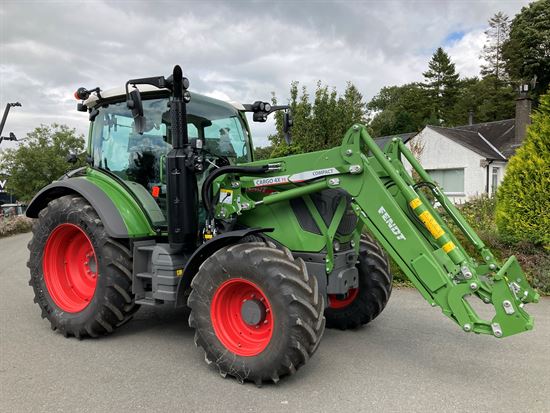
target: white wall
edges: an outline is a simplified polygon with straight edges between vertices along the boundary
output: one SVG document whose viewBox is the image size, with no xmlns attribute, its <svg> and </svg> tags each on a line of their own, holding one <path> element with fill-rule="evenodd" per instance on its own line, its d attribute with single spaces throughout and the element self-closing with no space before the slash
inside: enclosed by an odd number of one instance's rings
<svg viewBox="0 0 550 413">
<path fill-rule="evenodd" d="M 506 170 L 507 162 L 495 161 L 490 165 L 489 185 L 489 189 L 490 193 L 493 193 L 493 173 L 494 169 L 498 169 L 497 174 L 497 187 L 502 182 Z"/>
<path fill-rule="evenodd" d="M 486 193 L 486 168 L 480 166 L 480 162 L 485 158 L 473 151 L 441 135 L 428 127 L 425 127 L 422 131 L 408 142 L 406 146 L 411 147 L 411 143 L 420 141 L 424 147 L 419 159 L 424 168 L 429 170 L 434 169 L 445 169 L 464 168 L 464 193 L 455 195 L 448 195 L 452 202 L 457 203 L 461 203 L 472 197 Z M 410 172 L 411 166 L 405 162 L 406 169 Z M 504 170 L 501 166 L 501 174 L 500 181 L 504 174 Z"/>
</svg>

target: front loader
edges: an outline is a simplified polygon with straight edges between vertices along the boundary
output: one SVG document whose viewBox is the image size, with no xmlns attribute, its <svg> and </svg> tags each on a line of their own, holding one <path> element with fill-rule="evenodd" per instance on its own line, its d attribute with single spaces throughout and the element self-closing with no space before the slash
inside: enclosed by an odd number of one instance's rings
<svg viewBox="0 0 550 413">
<path fill-rule="evenodd" d="M 497 260 L 399 138 L 392 141 L 381 151 L 362 125 L 352 125 L 339 148 L 254 162 L 246 112 L 252 112 L 254 121 L 264 121 L 274 110 L 285 110 L 285 131 L 292 125 L 288 107 L 275 107 L 260 101 L 247 105 L 228 103 L 188 92 L 189 83 L 177 65 L 171 75 L 129 80 L 123 90 L 78 89 L 79 110 L 88 112 L 91 122 L 86 167 L 68 173 L 39 192 L 28 207 L 27 215 L 36 219 L 28 264 L 36 300 L 54 330 L 78 338 L 104 336 L 129 320 L 140 305 L 190 307 L 189 325 L 195 329 L 195 343 L 204 349 L 206 362 L 214 364 L 222 375 L 235 376 L 239 381 L 274 382 L 303 366 L 317 349 L 325 328 L 352 329 L 369 323 L 383 311 L 391 293 L 392 280 L 387 254 L 392 258 L 431 306 L 437 306 L 464 331 L 503 337 L 533 329 L 533 320 L 524 309 L 525 304 L 538 301 L 538 294 L 531 288 L 514 256 L 502 263 Z M 446 214 L 478 253 L 471 256 L 439 214 Z M 487 320 L 477 315 L 472 299 L 493 307 L 494 314 Z M 421 179 L 415 183 L 402 161 L 406 160 Z M 439 205 L 436 209 L 422 191 L 429 190 Z"/>
</svg>

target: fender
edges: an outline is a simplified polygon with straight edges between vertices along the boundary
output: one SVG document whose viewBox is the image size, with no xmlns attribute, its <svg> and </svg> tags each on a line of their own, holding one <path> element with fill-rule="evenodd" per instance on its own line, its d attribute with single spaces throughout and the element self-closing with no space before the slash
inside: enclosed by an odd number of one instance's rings
<svg viewBox="0 0 550 413">
<path fill-rule="evenodd" d="M 103 224 L 108 235 L 114 238 L 125 238 L 150 235 L 154 234 L 143 212 L 137 205 L 129 205 L 129 201 L 117 207 L 113 201 L 100 186 L 101 182 L 92 181 L 87 175 L 83 177 L 72 177 L 56 181 L 45 187 L 39 192 L 35 196 L 27 208 L 26 215 L 31 218 L 38 218 L 38 214 L 52 200 L 68 194 L 78 194 L 87 200 L 98 214 Z M 127 217 L 121 214 L 121 210 L 126 212 Z"/>
<path fill-rule="evenodd" d="M 247 236 L 265 232 L 272 232 L 274 228 L 247 228 L 247 229 L 232 231 L 224 233 L 201 245 L 191 256 L 184 270 L 184 274 L 180 279 L 177 289 L 175 307 L 181 307 L 186 305 L 185 300 L 185 292 L 190 286 L 192 279 L 198 271 L 200 266 L 206 258 L 210 256 L 218 250 L 223 247 L 237 243 L 241 239 Z"/>
</svg>

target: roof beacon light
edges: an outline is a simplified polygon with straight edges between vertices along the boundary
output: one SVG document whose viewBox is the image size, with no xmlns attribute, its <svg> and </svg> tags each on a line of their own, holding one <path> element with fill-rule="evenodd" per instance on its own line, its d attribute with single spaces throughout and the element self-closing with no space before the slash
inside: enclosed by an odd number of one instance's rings
<svg viewBox="0 0 550 413">
<path fill-rule="evenodd" d="M 80 100 L 86 100 L 90 95 L 91 91 L 90 91 L 83 87 L 81 87 L 77 89 L 74 94 L 75 99 Z"/>
</svg>

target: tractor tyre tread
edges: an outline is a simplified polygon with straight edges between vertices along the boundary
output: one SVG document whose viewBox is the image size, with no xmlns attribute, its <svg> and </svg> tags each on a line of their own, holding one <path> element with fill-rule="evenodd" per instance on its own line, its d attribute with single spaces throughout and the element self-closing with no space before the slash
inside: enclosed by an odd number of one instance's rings
<svg viewBox="0 0 550 413">
<path fill-rule="evenodd" d="M 139 307 L 134 302 L 131 277 L 132 271 L 132 255 L 124 240 L 109 238 L 97 213 L 85 199 L 73 193 L 53 200 L 39 213 L 39 217 L 34 224 L 32 231 L 33 236 L 28 245 L 30 257 L 27 263 L 31 275 L 29 285 L 33 288 L 35 296 L 34 301 L 40 306 L 43 318 L 47 318 L 51 325 L 52 330 L 57 330 L 66 337 L 74 336 L 80 339 L 87 337 L 96 337 L 109 334 L 116 328 L 128 322 Z M 44 247 L 50 234 L 56 226 L 64 223 L 71 223 L 83 229 L 91 241 L 95 251 L 99 268 L 96 289 L 93 297 L 87 307 L 76 313 L 63 312 L 55 303 L 48 292 L 44 279 L 42 263 Z"/>
<path fill-rule="evenodd" d="M 392 289 L 392 275 L 390 271 L 388 258 L 386 254 L 379 244 L 369 235 L 363 234 L 361 240 L 360 252 L 357 266 L 359 273 L 359 290 L 356 299 L 346 307 L 338 309 L 327 307 L 325 313 L 327 328 L 331 328 L 343 330 L 355 329 L 372 321 L 383 311 L 390 297 Z"/>
<path fill-rule="evenodd" d="M 281 377 L 293 374 L 308 361 L 317 349 L 325 328 L 324 309 L 324 299 L 319 293 L 316 277 L 309 277 L 301 259 L 294 259 L 289 251 L 264 242 L 248 242 L 221 248 L 203 263 L 191 283 L 192 289 L 187 303 L 190 310 L 189 325 L 195 329 L 195 343 L 204 349 L 206 362 L 215 364 L 223 378 L 227 375 L 233 376 L 240 382 L 251 381 L 259 386 L 264 382 L 278 382 Z M 263 352 L 253 357 L 242 357 L 228 351 L 218 339 L 212 327 L 210 308 L 212 298 L 217 287 L 232 276 L 237 277 L 245 277 L 261 287 L 271 304 L 276 319 L 284 320 L 285 329 L 278 330 L 276 323 L 271 341 Z M 281 349 L 276 355 L 269 347 Z"/>
</svg>

